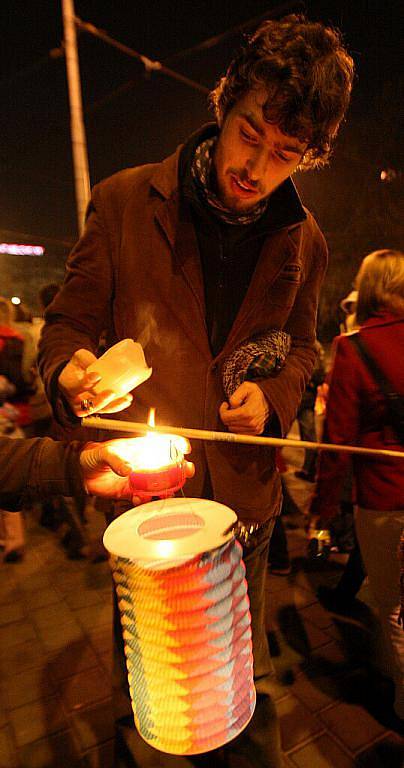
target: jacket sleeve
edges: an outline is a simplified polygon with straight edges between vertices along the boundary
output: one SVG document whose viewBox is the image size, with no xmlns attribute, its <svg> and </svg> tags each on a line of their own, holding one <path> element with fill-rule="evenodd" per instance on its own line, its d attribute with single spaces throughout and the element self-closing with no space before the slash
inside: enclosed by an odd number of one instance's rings
<svg viewBox="0 0 404 768">
<path fill-rule="evenodd" d="M 83 492 L 79 459 L 82 444 L 75 442 L 68 443 L 56 442 L 49 438 L 15 439 L 0 436 L 0 507 L 7 510 L 15 511 L 37 499 L 51 495 L 75 496 Z"/>
<path fill-rule="evenodd" d="M 295 301 L 284 330 L 291 335 L 292 345 L 284 366 L 276 378 L 263 379 L 257 382 L 263 391 L 275 413 L 269 424 L 269 433 L 279 432 L 283 437 L 288 433 L 295 416 L 305 389 L 312 373 L 316 357 L 315 342 L 318 305 L 321 286 L 326 270 L 328 253 L 325 239 L 312 218 L 310 225 L 316 229 L 302 246 L 306 248 L 306 265 L 307 273 Z"/>
<path fill-rule="evenodd" d="M 324 434 L 324 441 L 339 444 L 357 444 L 359 436 L 360 389 L 359 372 L 354 359 L 348 337 L 341 336 L 336 339 L 333 350 L 334 359 L 329 378 L 329 390 L 327 400 Z M 318 515 L 325 521 L 331 518 L 338 512 L 342 490 L 351 462 L 350 454 L 325 451 L 321 451 L 319 459 L 316 490 L 311 505 L 311 513 Z"/>
<path fill-rule="evenodd" d="M 96 352 L 100 334 L 109 325 L 110 302 L 113 291 L 113 277 L 111 244 L 102 213 L 101 194 L 96 186 L 88 210 L 85 231 L 67 260 L 65 280 L 59 292 L 45 314 L 45 322 L 39 344 L 38 362 L 46 393 L 56 419 L 65 427 L 79 422 L 64 401 L 58 389 L 58 378 L 61 371 L 77 349 L 84 348 Z"/>
</svg>

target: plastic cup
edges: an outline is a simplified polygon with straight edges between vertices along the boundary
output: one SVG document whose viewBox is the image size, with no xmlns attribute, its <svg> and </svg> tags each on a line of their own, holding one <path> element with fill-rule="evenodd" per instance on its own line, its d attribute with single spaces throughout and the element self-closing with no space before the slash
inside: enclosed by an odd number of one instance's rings
<svg viewBox="0 0 404 768">
<path fill-rule="evenodd" d="M 148 379 L 153 369 L 147 366 L 142 346 L 131 339 L 124 339 L 110 348 L 96 361 L 87 368 L 86 373 L 98 373 L 102 377 L 93 388 L 97 394 L 107 390 L 112 390 L 118 395 L 123 396 Z"/>
</svg>

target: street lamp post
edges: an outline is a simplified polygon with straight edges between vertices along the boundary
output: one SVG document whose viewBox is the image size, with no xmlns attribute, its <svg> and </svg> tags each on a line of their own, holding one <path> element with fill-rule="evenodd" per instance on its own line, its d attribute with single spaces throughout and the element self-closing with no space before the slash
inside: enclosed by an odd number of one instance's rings
<svg viewBox="0 0 404 768">
<path fill-rule="evenodd" d="M 70 112 L 70 123 L 74 172 L 78 230 L 80 235 L 84 228 L 85 215 L 90 196 L 90 184 L 86 138 L 83 117 L 82 100 L 79 65 L 77 47 L 76 24 L 73 0 L 62 0 L 62 9 L 64 29 L 64 41 Z"/>
</svg>

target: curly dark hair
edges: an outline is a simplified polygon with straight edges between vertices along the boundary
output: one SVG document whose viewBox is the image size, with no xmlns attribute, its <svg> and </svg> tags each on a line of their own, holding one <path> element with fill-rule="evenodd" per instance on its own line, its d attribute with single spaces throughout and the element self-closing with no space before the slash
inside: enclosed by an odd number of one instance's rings
<svg viewBox="0 0 404 768">
<path fill-rule="evenodd" d="M 264 117 L 267 122 L 275 124 L 286 134 L 308 143 L 308 147 L 302 160 L 300 168 L 318 167 L 326 163 L 331 151 L 331 144 L 343 119 L 349 104 L 354 72 L 353 61 L 343 45 L 340 32 L 317 22 L 310 22 L 302 15 L 293 14 L 278 20 L 266 20 L 249 39 L 230 64 L 225 75 L 211 93 L 210 98 L 217 121 L 221 125 L 228 112 L 243 95 L 250 90 L 265 87 L 268 97 L 263 107 Z"/>
</svg>

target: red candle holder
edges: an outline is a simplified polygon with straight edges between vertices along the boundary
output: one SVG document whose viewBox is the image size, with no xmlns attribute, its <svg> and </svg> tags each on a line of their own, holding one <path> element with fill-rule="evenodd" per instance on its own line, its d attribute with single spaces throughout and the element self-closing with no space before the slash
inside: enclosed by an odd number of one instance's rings
<svg viewBox="0 0 404 768">
<path fill-rule="evenodd" d="M 150 470 L 143 469 L 132 472 L 129 476 L 130 487 L 134 494 L 139 493 L 152 497 L 157 495 L 161 498 L 166 498 L 182 488 L 185 483 L 186 478 L 185 469 L 186 465 L 184 459 L 180 462 L 156 469 Z"/>
<path fill-rule="evenodd" d="M 115 441 L 114 451 L 123 458 L 131 465 L 132 471 L 129 477 L 129 482 L 133 495 L 138 495 L 149 497 L 157 496 L 163 498 L 173 495 L 177 491 L 186 483 L 186 462 L 183 455 L 189 448 L 189 444 L 182 438 L 175 435 L 149 433 L 143 437 Z"/>
</svg>

